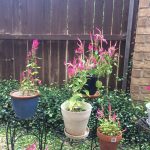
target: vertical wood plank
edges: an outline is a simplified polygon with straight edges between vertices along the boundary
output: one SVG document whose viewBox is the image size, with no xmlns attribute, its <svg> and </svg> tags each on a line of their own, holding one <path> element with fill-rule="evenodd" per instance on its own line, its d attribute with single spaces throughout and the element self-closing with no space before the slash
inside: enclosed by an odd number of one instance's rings
<svg viewBox="0 0 150 150">
<path fill-rule="evenodd" d="M 130 0 L 129 8 L 128 23 L 127 29 L 126 44 L 125 49 L 124 64 L 124 68 L 123 73 L 124 81 L 123 79 L 122 89 L 126 90 L 127 80 L 128 62 L 129 64 L 128 60 L 129 62 L 130 47 L 131 41 L 132 27 L 133 18 L 134 8 L 134 0 Z"/>
<path fill-rule="evenodd" d="M 43 49 L 42 50 L 43 56 L 42 60 L 43 58 L 43 64 L 44 70 L 43 71 L 44 81 L 42 81 L 46 84 L 50 83 L 49 82 L 49 68 L 50 70 L 49 61 L 49 57 L 50 45 L 50 41 L 43 41 Z"/>
<path fill-rule="evenodd" d="M 66 28 L 67 20 L 67 0 L 52 0 L 52 12 L 51 27 L 51 34 L 66 34 L 67 32 L 67 26 Z"/>
<path fill-rule="evenodd" d="M 103 27 L 103 23 L 104 15 L 103 17 L 104 5 L 104 1 L 106 0 L 95 0 L 95 13 L 94 26 L 94 30 L 96 27 L 99 28 L 101 31 Z"/>
<path fill-rule="evenodd" d="M 21 9 L 22 5 L 21 7 L 21 1 L 19 0 L 15 0 L 17 1 L 13 1 L 12 6 L 13 21 L 12 22 L 12 32 L 15 34 L 21 34 L 21 28 L 22 24 L 21 19 Z"/>
<path fill-rule="evenodd" d="M 123 0 L 124 4 L 123 5 L 124 8 L 123 11 L 124 9 L 123 14 L 122 27 L 122 33 L 126 33 L 127 31 L 128 15 L 129 11 L 129 4 L 130 0 Z"/>
<path fill-rule="evenodd" d="M 15 69 L 15 79 L 20 80 L 20 74 L 25 68 L 26 62 L 27 46 L 27 41 L 25 40 L 14 40 L 14 61 L 15 65 L 14 63 Z"/>
<path fill-rule="evenodd" d="M 50 6 L 50 1 L 32 0 L 27 0 L 25 1 L 20 1 L 21 9 L 20 15 L 21 15 L 22 33 L 29 34 L 49 34 L 50 32 L 50 20 L 49 22 L 50 16 L 50 10 L 51 4 Z"/>
<path fill-rule="evenodd" d="M 93 32 L 93 24 L 94 10 L 94 0 L 85 0 L 85 9 L 84 7 L 85 11 L 85 16 L 84 17 L 85 21 L 84 26 L 85 24 L 85 29 L 84 34 L 89 34 L 89 32 Z"/>
<path fill-rule="evenodd" d="M 66 42 L 64 41 L 59 41 L 59 84 L 60 84 L 64 83 L 65 77 L 65 64 L 64 66 L 65 58 L 66 46 Z"/>
<path fill-rule="evenodd" d="M 82 0 L 69 0 L 68 3 L 68 22 L 69 34 L 83 34 L 84 32 L 84 8 L 85 4 L 83 3 L 86 1 Z"/>
<path fill-rule="evenodd" d="M 112 33 L 115 34 L 120 34 L 121 28 L 122 18 L 123 20 L 122 15 L 123 10 L 122 12 L 123 8 L 123 0 L 114 0 L 114 8 L 115 6 L 113 16 L 113 22 Z"/>
<path fill-rule="evenodd" d="M 58 73 L 58 60 L 57 62 L 58 58 L 58 41 L 51 41 L 51 82 L 54 83 L 58 83 L 58 78 L 59 80 Z"/>
<path fill-rule="evenodd" d="M 103 31 L 104 34 L 111 34 L 112 19 L 113 9 L 113 0 L 109 1 L 111 0 L 105 0 L 104 14 L 104 18 Z"/>
<path fill-rule="evenodd" d="M 13 18 L 12 13 L 12 0 L 1 0 L 0 3 L 0 33 L 12 33 L 12 16 Z"/>
</svg>

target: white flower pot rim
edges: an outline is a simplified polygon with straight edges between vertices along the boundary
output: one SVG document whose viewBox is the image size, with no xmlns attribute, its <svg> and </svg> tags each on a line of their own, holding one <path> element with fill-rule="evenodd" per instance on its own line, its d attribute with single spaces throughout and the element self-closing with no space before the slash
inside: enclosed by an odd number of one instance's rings
<svg viewBox="0 0 150 150">
<path fill-rule="evenodd" d="M 84 111 L 76 112 L 65 110 L 67 109 L 63 106 L 68 102 L 66 100 L 65 102 L 61 104 L 61 109 L 64 111 L 72 113 L 80 113 L 80 114 L 91 111 L 92 109 L 92 107 L 90 103 L 84 102 L 82 102 L 86 104 L 84 105 L 88 105 L 89 108 Z"/>
<path fill-rule="evenodd" d="M 150 109 L 150 102 L 146 104 L 146 108 L 149 109 Z"/>
</svg>

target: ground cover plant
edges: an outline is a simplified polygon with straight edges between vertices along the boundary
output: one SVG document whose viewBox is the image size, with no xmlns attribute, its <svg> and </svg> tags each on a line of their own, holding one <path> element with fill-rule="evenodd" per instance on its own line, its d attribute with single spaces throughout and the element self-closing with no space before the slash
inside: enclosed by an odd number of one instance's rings
<svg viewBox="0 0 150 150">
<path fill-rule="evenodd" d="M 122 125 L 122 129 L 126 129 L 126 130 L 123 135 L 124 140 L 122 141 L 122 145 L 130 145 L 130 147 L 135 146 L 133 145 L 138 145 L 138 135 L 135 126 L 136 121 L 142 116 L 146 116 L 145 112 L 145 108 L 140 104 L 134 104 L 131 99 L 129 94 L 122 91 L 116 91 L 110 91 L 106 96 L 105 91 L 101 91 L 101 97 L 92 101 L 87 100 L 92 104 L 94 110 L 96 110 L 98 105 L 101 108 L 102 104 L 106 111 L 105 113 L 108 113 L 107 110 L 108 105 L 111 101 L 112 108 L 116 113 L 120 119 L 121 125 Z M 42 110 L 45 114 L 47 118 L 49 127 L 52 125 L 58 127 L 58 129 L 63 130 L 63 123 L 60 108 L 61 103 L 62 103 L 71 96 L 71 92 L 68 87 L 67 85 L 65 86 L 40 86 L 39 89 L 41 93 L 41 99 L 38 106 L 38 111 Z M 12 116 L 13 112 L 10 104 L 11 102 L 9 94 L 11 90 L 18 89 L 18 82 L 14 80 L 1 80 L 0 83 L 0 120 L 1 126 L 5 126 L 9 118 Z M 56 145 L 60 146 L 61 142 L 59 138 L 55 137 L 55 135 L 49 132 L 48 140 L 47 142 L 53 144 L 51 145 Z M 21 144 L 21 146 L 25 145 L 32 144 L 33 140 L 32 139 L 30 143 L 29 140 L 24 140 L 24 142 L 22 142 L 18 143 L 19 146 Z M 143 137 L 143 143 L 147 143 L 146 147 L 146 149 L 148 144 L 147 139 L 148 141 L 148 136 L 143 134 L 144 135 L 140 135 Z M 93 128 L 95 120 L 96 119 L 90 119 L 89 126 L 91 128 Z M 90 144 L 86 142 L 85 147 Z M 95 117 L 92 113 L 91 118 Z M 2 133 L 4 135 L 5 133 L 5 129 Z M 86 149 L 83 145 L 83 150 Z M 133 147 L 132 150 L 134 150 Z"/>
</svg>

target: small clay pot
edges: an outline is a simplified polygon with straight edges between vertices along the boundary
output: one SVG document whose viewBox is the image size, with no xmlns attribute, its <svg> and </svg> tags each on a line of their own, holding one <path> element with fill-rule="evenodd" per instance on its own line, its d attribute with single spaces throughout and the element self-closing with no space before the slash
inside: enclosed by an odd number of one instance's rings
<svg viewBox="0 0 150 150">
<path fill-rule="evenodd" d="M 100 132 L 100 126 L 97 130 L 97 135 L 99 139 L 98 142 L 99 140 L 100 150 L 117 150 L 117 149 L 119 143 L 122 139 L 122 133 L 120 133 L 120 134 L 116 136 L 112 136 L 104 135 L 104 134 Z"/>
</svg>

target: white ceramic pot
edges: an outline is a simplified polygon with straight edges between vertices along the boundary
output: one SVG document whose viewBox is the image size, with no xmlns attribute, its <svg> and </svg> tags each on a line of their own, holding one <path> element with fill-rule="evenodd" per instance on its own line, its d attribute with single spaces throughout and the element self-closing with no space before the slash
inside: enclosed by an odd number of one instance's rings
<svg viewBox="0 0 150 150">
<path fill-rule="evenodd" d="M 84 135 L 86 131 L 88 122 L 89 120 L 92 108 L 92 106 L 88 103 L 84 102 L 84 105 L 85 111 L 77 112 L 73 112 L 66 110 L 67 106 L 67 102 L 64 102 L 61 106 L 61 111 L 63 118 L 66 132 L 70 134 L 70 135 L 79 136 Z"/>
<path fill-rule="evenodd" d="M 146 106 L 148 114 L 148 123 L 150 126 L 150 102 L 146 104 Z"/>
</svg>

